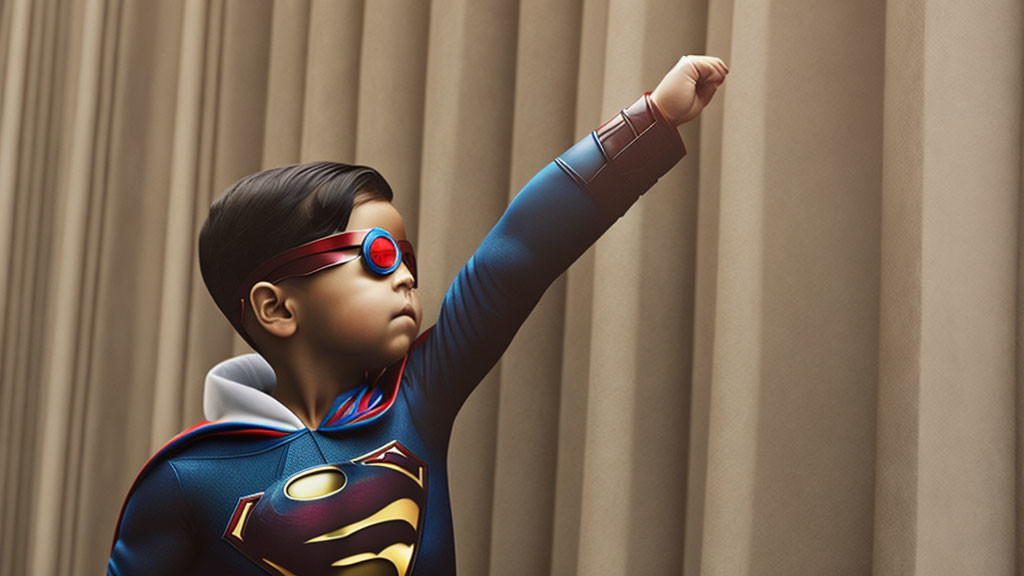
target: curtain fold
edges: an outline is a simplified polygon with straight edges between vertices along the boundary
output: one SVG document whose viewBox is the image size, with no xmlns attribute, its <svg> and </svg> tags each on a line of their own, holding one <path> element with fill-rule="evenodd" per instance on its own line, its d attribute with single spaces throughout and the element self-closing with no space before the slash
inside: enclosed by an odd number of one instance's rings
<svg viewBox="0 0 1024 576">
<path fill-rule="evenodd" d="M 448 459 L 459 571 L 464 574 L 725 574 L 1016 574 L 1024 564 L 1024 312 L 1024 206 L 1024 8 L 1018 0 L 995 0 L 982 9 L 950 0 L 875 0 L 859 3 L 728 0 L 420 1 L 224 0 L 141 3 L 118 0 L 0 0 L 0 573 L 65 575 L 102 571 L 123 495 L 147 457 L 178 431 L 202 419 L 202 385 L 207 369 L 232 355 L 250 352 L 209 298 L 198 269 L 197 234 L 213 199 L 238 178 L 264 168 L 321 158 L 370 165 L 387 178 L 418 250 L 425 318 L 434 317 L 451 280 L 527 180 L 566 148 L 654 86 L 682 54 L 711 54 L 725 59 L 732 73 L 699 119 L 681 128 L 689 153 L 549 289 L 500 362 L 471 397 L 457 420 Z"/>
<path fill-rule="evenodd" d="M 693 366 L 690 390 L 690 421 L 688 451 L 686 518 L 682 573 L 687 576 L 700 574 L 703 553 L 705 493 L 707 489 L 709 452 L 708 443 L 710 427 L 710 401 L 713 372 L 718 265 L 719 219 L 723 158 L 724 106 L 711 106 L 702 111 L 700 124 L 699 197 L 696 209 L 697 225 L 694 281 Z M 706 53 L 719 55 L 725 62 L 732 62 L 733 0 L 708 2 Z M 732 90 L 728 87 L 722 89 L 726 94 Z"/>
<path fill-rule="evenodd" d="M 6 442 L 0 442 L 0 477 L 3 481 L 3 496 L 5 502 L 15 502 L 21 480 L 19 472 L 21 456 L 16 446 L 31 439 L 25 435 L 25 423 L 13 406 L 24 402 L 25 388 L 15 386 L 15 374 L 19 366 L 15 359 L 22 351 L 18 349 L 15 330 L 21 330 L 21 324 L 15 320 L 15 308 L 6 303 L 15 297 L 14 271 L 24 268 L 24 264 L 18 267 L 13 249 L 15 241 L 15 226 L 20 220 L 15 212 L 20 156 L 17 152 L 22 134 L 22 110 L 27 72 L 28 33 L 30 14 L 28 3 L 6 2 L 3 7 L 4 25 L 0 27 L 0 45 L 5 57 L 3 66 L 4 84 L 0 94 L 0 183 L 0 255 L 3 265 L 0 270 L 0 319 L 3 323 L 0 372 L 0 409 L 3 415 L 1 427 Z M 16 548 L 24 545 L 24 540 L 18 541 L 14 533 L 17 520 L 26 518 L 24 510 L 10 510 L 0 520 L 0 569 L 13 563 Z"/>
<path fill-rule="evenodd" d="M 949 4 L 940 11 L 918 2 L 894 3 L 889 30 L 902 32 L 886 39 L 904 49 L 886 51 L 887 109 L 884 153 L 882 271 L 883 302 L 881 350 L 885 359 L 880 374 L 878 487 L 875 568 L 878 573 L 971 573 L 1004 574 L 1019 570 L 1015 556 L 1020 545 L 1017 439 L 1017 338 L 1019 250 L 1022 83 L 1020 61 L 1024 8 L 1010 1 L 980 12 Z M 950 37 L 961 41 L 951 48 Z"/>
<path fill-rule="evenodd" d="M 355 155 L 355 135 L 359 88 L 358 83 L 362 40 L 364 2 L 360 0 L 333 1 L 329 0 L 311 0 L 309 20 L 301 159 L 305 161 L 329 159 L 352 163 Z M 255 35 L 254 40 L 261 40 L 260 35 Z"/>
<path fill-rule="evenodd" d="M 69 130 L 70 146 L 66 185 L 58 196 L 58 203 L 56 255 L 50 262 L 49 277 L 54 280 L 50 294 L 55 322 L 52 338 L 45 350 L 41 387 L 42 396 L 41 409 L 34 419 L 40 435 L 35 465 L 46 473 L 37 475 L 34 495 L 36 504 L 29 523 L 28 566 L 41 573 L 68 572 L 75 543 L 72 524 L 62 510 L 76 506 L 78 482 L 81 478 L 81 430 L 85 396 L 89 387 L 89 358 L 95 314 L 91 304 L 96 297 L 97 247 L 108 148 L 110 99 L 110 43 L 115 37 L 119 3 L 105 3 L 97 0 L 85 3 L 82 16 L 81 44 L 78 48 L 78 81 L 74 90 L 73 119 Z M 53 551 L 52 542 L 68 543 Z"/>
<path fill-rule="evenodd" d="M 189 314 L 190 278 L 193 260 L 192 251 L 198 168 L 201 150 L 200 143 L 204 72 L 204 60 L 210 5 L 200 0 L 185 2 L 176 104 L 167 211 L 167 223 L 164 249 L 158 341 L 162 343 L 158 351 L 154 389 L 151 451 L 156 451 L 162 444 L 161 439 L 173 434 L 183 416 L 182 389 L 177 384 L 184 379 Z"/>
</svg>

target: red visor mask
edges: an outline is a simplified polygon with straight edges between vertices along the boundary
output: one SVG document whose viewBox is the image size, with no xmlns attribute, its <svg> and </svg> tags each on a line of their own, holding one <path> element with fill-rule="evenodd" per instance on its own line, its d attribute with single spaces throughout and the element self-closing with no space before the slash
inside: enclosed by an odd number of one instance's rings
<svg viewBox="0 0 1024 576">
<path fill-rule="evenodd" d="M 406 240 L 397 241 L 383 228 L 372 229 L 340 232 L 287 250 L 269 259 L 251 272 L 242 283 L 238 297 L 241 303 L 239 322 L 241 327 L 248 293 L 253 285 L 261 281 L 276 283 L 288 278 L 310 275 L 325 269 L 343 264 L 361 257 L 364 266 L 372 275 L 386 276 L 392 273 L 405 263 L 413 277 L 415 288 L 417 274 L 414 251 L 411 243 Z"/>
</svg>

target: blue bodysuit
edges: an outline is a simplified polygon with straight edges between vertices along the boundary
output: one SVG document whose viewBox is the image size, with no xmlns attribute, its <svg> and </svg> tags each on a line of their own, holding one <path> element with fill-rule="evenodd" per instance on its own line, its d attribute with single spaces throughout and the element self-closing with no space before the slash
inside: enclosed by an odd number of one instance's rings
<svg viewBox="0 0 1024 576">
<path fill-rule="evenodd" d="M 522 189 L 458 275 L 445 295 L 436 324 L 418 338 L 404 359 L 372 381 L 339 396 L 318 428 L 312 431 L 269 394 L 275 383 L 274 369 L 260 356 L 254 353 L 226 360 L 209 371 L 203 401 L 207 421 L 177 436 L 145 465 L 129 492 L 116 531 L 107 574 L 260 574 L 295 575 L 341 574 L 454 575 L 455 559 L 446 462 L 452 422 L 469 394 L 494 365 L 547 287 L 659 178 L 686 153 L 675 127 L 665 121 L 646 95 L 548 164 Z"/>
</svg>

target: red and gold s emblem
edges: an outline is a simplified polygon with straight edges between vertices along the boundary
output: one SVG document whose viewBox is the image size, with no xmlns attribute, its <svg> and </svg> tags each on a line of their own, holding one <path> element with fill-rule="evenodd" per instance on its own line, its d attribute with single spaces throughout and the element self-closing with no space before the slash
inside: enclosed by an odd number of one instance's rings
<svg viewBox="0 0 1024 576">
<path fill-rule="evenodd" d="M 425 500 L 426 464 L 397 441 L 393 441 L 348 463 L 323 465 L 301 471 L 270 486 L 266 491 L 240 498 L 222 537 L 270 573 L 286 576 L 380 574 L 408 575 L 413 564 L 421 530 Z"/>
</svg>

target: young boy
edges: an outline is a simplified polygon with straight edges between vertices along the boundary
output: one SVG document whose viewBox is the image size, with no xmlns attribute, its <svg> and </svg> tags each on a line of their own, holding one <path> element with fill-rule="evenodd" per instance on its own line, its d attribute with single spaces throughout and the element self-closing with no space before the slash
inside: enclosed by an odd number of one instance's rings
<svg viewBox="0 0 1024 576">
<path fill-rule="evenodd" d="M 651 94 L 647 94 L 550 163 L 523 188 L 448 289 L 435 325 L 419 335 L 422 312 L 417 295 L 415 257 L 386 181 L 370 168 L 323 162 L 267 170 L 240 180 L 213 204 L 198 241 L 202 274 L 213 298 L 235 328 L 258 353 L 220 362 L 207 375 L 204 402 L 207 421 L 177 436 L 145 465 L 126 497 L 108 566 L 108 574 L 349 574 L 448 575 L 456 573 L 446 463 L 449 436 L 455 416 L 470 392 L 492 367 L 548 286 L 686 152 L 676 127 L 697 116 L 727 75 L 727 67 L 717 58 L 684 55 Z"/>
</svg>

